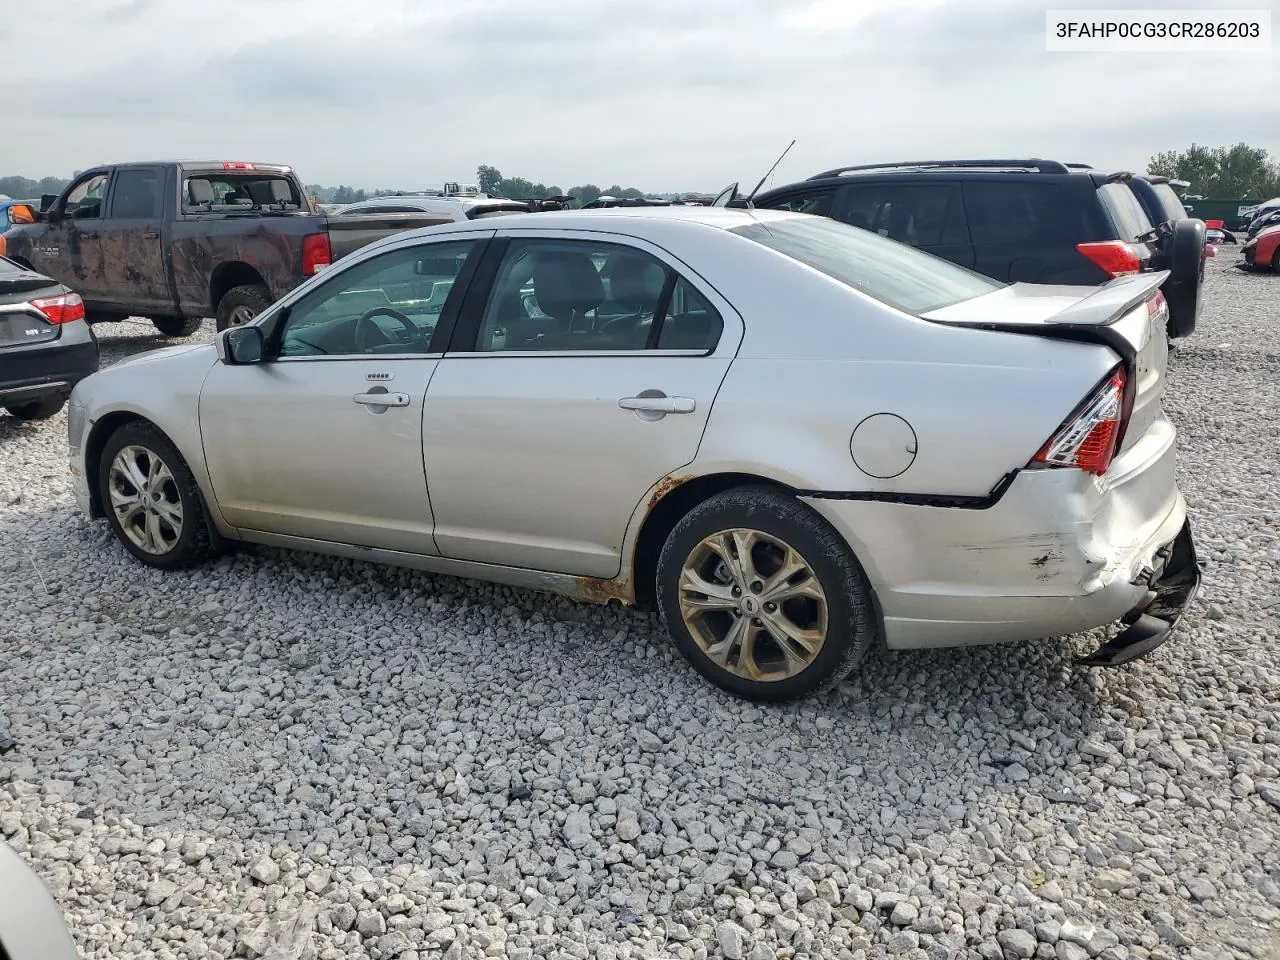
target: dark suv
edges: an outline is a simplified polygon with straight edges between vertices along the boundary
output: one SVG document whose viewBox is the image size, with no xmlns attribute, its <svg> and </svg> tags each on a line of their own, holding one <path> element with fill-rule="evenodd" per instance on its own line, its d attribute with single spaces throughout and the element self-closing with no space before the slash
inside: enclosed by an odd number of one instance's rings
<svg viewBox="0 0 1280 960">
<path fill-rule="evenodd" d="M 1152 186 L 1147 180 L 1137 187 L 1131 173 L 1099 173 L 1086 165 L 1034 160 L 939 161 L 859 165 L 828 170 L 803 181 L 767 191 L 752 199 L 753 206 L 796 211 L 831 217 L 912 245 L 1003 282 L 1097 285 L 1126 273 L 1171 270 L 1163 289 L 1170 306 L 1169 337 L 1185 337 L 1193 331 L 1198 316 L 1206 234 L 1203 222 L 1184 216 L 1158 221 L 1149 216 L 1136 190 Z M 729 205 L 745 205 L 732 190 Z"/>
</svg>

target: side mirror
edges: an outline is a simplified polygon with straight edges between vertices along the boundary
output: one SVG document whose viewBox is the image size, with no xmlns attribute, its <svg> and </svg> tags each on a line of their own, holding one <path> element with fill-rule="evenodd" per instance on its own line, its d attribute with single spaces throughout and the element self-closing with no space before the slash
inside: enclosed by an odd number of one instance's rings
<svg viewBox="0 0 1280 960">
<path fill-rule="evenodd" d="M 265 340 L 261 329 L 255 325 L 230 328 L 219 335 L 216 342 L 219 359 L 229 365 L 248 365 L 262 363 L 265 358 Z"/>
<path fill-rule="evenodd" d="M 27 204 L 15 204 L 9 208 L 8 212 L 10 223 L 15 224 L 28 224 L 36 222 L 36 214 L 33 208 Z"/>
</svg>

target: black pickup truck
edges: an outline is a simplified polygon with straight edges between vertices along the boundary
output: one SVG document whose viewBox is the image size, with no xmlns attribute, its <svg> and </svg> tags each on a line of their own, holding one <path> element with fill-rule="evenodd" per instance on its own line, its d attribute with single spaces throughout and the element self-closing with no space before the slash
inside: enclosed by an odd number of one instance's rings
<svg viewBox="0 0 1280 960">
<path fill-rule="evenodd" d="M 302 281 L 353 250 L 392 233 L 447 222 L 449 217 L 428 213 L 373 214 L 330 219 L 313 208 L 293 170 L 287 166 L 237 162 L 184 162 L 127 163 L 96 167 L 77 176 L 60 195 L 43 197 L 39 212 L 23 206 L 12 209 L 0 240 L 9 258 L 65 284 L 83 297 L 91 322 L 146 316 L 167 337 L 193 334 L 204 317 L 215 316 L 219 330 L 245 322 Z"/>
</svg>

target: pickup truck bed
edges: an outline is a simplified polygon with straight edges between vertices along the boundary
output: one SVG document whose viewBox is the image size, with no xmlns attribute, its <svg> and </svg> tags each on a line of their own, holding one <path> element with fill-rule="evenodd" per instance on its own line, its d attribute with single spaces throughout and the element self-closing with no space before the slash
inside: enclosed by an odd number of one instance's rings
<svg viewBox="0 0 1280 960">
<path fill-rule="evenodd" d="M 322 268 L 360 247 L 397 232 L 448 222 L 447 216 L 432 214 L 372 214 L 331 219 L 313 209 L 296 174 L 287 166 L 251 163 L 155 162 L 96 167 L 81 174 L 57 198 L 49 198 L 32 223 L 12 227 L 3 237 L 8 257 L 61 282 L 81 295 L 93 322 L 145 315 L 167 336 L 187 336 L 196 331 L 203 317 L 216 317 L 219 330 L 247 320 Z"/>
</svg>

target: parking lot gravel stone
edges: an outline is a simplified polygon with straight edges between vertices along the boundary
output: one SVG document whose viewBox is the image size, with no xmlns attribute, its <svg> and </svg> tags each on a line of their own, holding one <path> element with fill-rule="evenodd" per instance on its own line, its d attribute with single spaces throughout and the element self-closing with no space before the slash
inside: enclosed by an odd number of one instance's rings
<svg viewBox="0 0 1280 960">
<path fill-rule="evenodd" d="M 772 708 L 737 701 L 697 680 L 650 614 L 585 606 L 528 591 L 253 547 L 193 571 L 165 574 L 135 564 L 107 531 L 73 507 L 66 465 L 65 415 L 30 425 L 0 415 L 0 738 L 0 832 L 52 888 L 85 959 L 269 957 L 273 960 L 529 958 L 1010 958 L 1152 960 L 1280 957 L 1280 311 L 1280 278 L 1240 274 L 1230 250 L 1210 262 L 1204 315 L 1196 335 L 1173 355 L 1167 407 L 1181 431 L 1180 474 L 1205 567 L 1205 588 L 1172 640 L 1145 661 L 1107 673 L 1070 665 L 1097 636 L 955 651 L 880 653 L 830 697 Z M 146 323 L 130 321 L 98 327 L 105 364 L 163 344 Z"/>
</svg>

